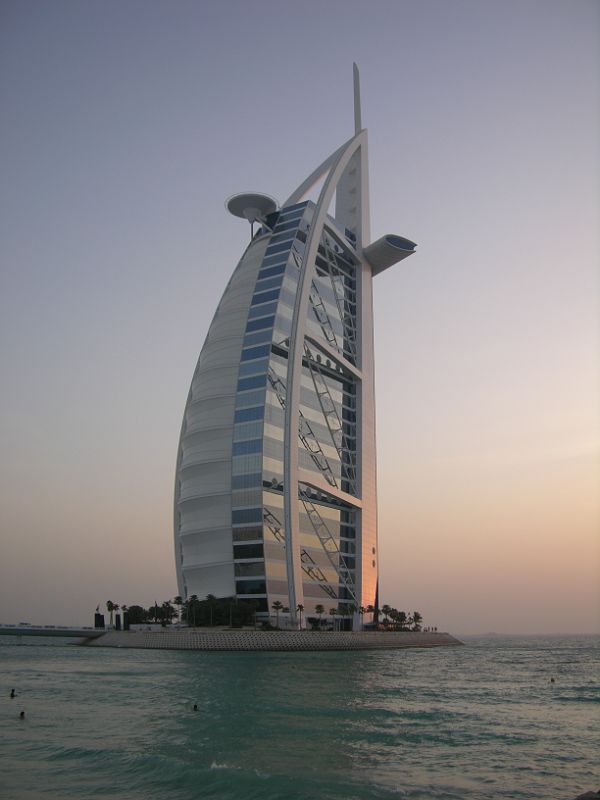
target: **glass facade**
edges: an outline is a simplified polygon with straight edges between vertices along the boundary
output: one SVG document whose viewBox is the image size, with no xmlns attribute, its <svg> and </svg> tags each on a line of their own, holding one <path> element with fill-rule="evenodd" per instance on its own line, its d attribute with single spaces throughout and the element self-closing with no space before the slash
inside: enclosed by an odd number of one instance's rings
<svg viewBox="0 0 600 800">
<path fill-rule="evenodd" d="M 315 208 L 313 203 L 307 202 L 284 208 L 272 216 L 256 236 L 270 236 L 252 295 L 240 358 L 232 452 L 232 521 L 236 594 L 241 598 L 254 600 L 264 614 L 278 600 L 286 608 L 289 604 L 284 517 L 284 449 L 289 341 L 300 275 L 304 267 L 305 246 Z M 357 351 L 356 278 L 357 261 L 351 246 L 330 219 L 321 236 L 310 292 L 301 380 L 297 459 L 304 478 L 295 491 L 300 523 L 300 556 L 305 613 L 314 613 L 315 605 L 357 604 L 356 571 L 356 509 L 325 489 L 327 485 L 348 494 L 357 494 L 356 449 L 356 376 L 343 367 L 343 363 L 355 364 Z"/>
<path fill-rule="evenodd" d="M 268 236 L 269 240 L 257 277 L 250 303 L 246 328 L 240 359 L 232 453 L 232 528 L 234 544 L 235 589 L 238 598 L 256 601 L 259 613 L 267 613 L 275 599 L 288 606 L 285 537 L 282 525 L 283 491 L 283 436 L 284 424 L 282 407 L 277 400 L 273 403 L 273 382 L 285 376 L 285 340 L 289 335 L 297 278 L 290 265 L 292 248 L 302 220 L 310 213 L 306 202 L 272 216 L 269 221 L 272 229 L 262 228 L 256 237 Z"/>
</svg>

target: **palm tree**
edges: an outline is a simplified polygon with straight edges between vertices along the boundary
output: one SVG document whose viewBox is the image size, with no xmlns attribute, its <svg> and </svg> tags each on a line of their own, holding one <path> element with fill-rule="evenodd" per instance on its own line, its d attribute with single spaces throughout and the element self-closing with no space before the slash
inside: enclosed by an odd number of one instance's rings
<svg viewBox="0 0 600 800">
<path fill-rule="evenodd" d="M 386 627 L 388 623 L 388 617 L 391 610 L 391 607 L 388 605 L 384 605 L 382 608 L 382 613 L 384 614 Z"/>
<path fill-rule="evenodd" d="M 360 606 L 358 610 L 360 618 L 361 625 L 361 629 L 363 628 L 364 624 L 363 619 L 365 614 L 367 610 L 364 606 Z"/>
<path fill-rule="evenodd" d="M 113 613 L 115 609 L 115 605 L 110 600 L 106 602 L 106 606 L 107 610 L 109 613 L 110 617 L 109 618 L 110 623 L 111 627 L 113 624 Z"/>
<path fill-rule="evenodd" d="M 299 628 L 302 629 L 302 616 L 304 609 L 304 605 L 302 604 L 298 604 L 296 609 L 299 613 Z"/>
<path fill-rule="evenodd" d="M 413 621 L 413 631 L 421 631 L 421 625 L 423 618 L 421 614 L 417 611 L 413 611 L 412 617 Z"/>
<path fill-rule="evenodd" d="M 138 605 L 134 604 L 128 608 L 129 622 L 131 624 L 141 624 L 147 621 L 148 613 L 144 608 Z"/>
<path fill-rule="evenodd" d="M 337 608 L 330 608 L 329 613 L 331 615 L 332 619 L 332 627 L 335 632 L 335 623 L 336 625 L 335 618 L 338 611 Z"/>
<path fill-rule="evenodd" d="M 196 624 L 196 604 L 198 600 L 197 595 L 193 594 L 188 600 L 188 626 L 189 624 L 189 612 L 191 609 L 192 615 L 192 624 L 194 628 Z"/>
<path fill-rule="evenodd" d="M 322 616 L 325 611 L 325 607 L 321 604 L 317 604 L 315 607 L 315 612 L 317 613 L 319 620 L 319 630 L 321 630 L 322 626 Z"/>
<path fill-rule="evenodd" d="M 259 605 L 257 600 L 250 600 L 245 602 L 249 608 L 251 612 L 253 619 L 253 623 L 255 630 L 257 625 L 257 621 L 256 617 Z"/>
<path fill-rule="evenodd" d="M 173 601 L 172 601 L 174 605 L 178 607 L 179 611 L 179 622 L 181 622 L 182 608 L 184 604 L 182 597 L 178 595 L 178 596 L 174 597 Z"/>
<path fill-rule="evenodd" d="M 406 612 L 402 611 L 398 611 L 398 621 L 400 630 L 404 630 L 406 626 L 407 622 L 407 617 Z"/>
<path fill-rule="evenodd" d="M 276 627 L 279 628 L 279 612 L 284 608 L 283 604 L 279 601 L 275 601 L 272 605 L 272 609 L 276 612 Z"/>
<path fill-rule="evenodd" d="M 236 594 L 229 599 L 229 626 L 233 628 L 233 610 L 238 608 L 238 599 Z"/>
<path fill-rule="evenodd" d="M 167 600 L 162 603 L 161 607 L 161 611 L 162 621 L 163 625 L 172 623 L 172 618 L 178 614 L 171 604 L 171 602 Z"/>
<path fill-rule="evenodd" d="M 355 614 L 358 610 L 358 606 L 354 603 L 350 603 L 345 605 L 344 614 L 350 618 L 350 628 L 352 631 L 354 623 L 353 620 Z M 344 629 L 346 627 L 344 624 Z"/>
<path fill-rule="evenodd" d="M 348 605 L 344 603 L 339 605 L 338 614 L 343 618 L 339 622 L 339 631 L 346 630 L 345 618 L 350 614 L 350 609 Z"/>
<path fill-rule="evenodd" d="M 206 595 L 206 600 L 209 606 L 210 616 L 210 626 L 213 627 L 213 619 L 214 605 L 217 600 L 216 596 L 211 594 Z"/>
</svg>

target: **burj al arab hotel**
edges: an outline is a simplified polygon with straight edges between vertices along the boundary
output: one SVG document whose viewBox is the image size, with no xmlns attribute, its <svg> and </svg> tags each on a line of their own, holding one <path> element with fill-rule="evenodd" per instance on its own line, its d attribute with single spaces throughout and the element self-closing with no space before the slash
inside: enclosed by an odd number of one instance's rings
<svg viewBox="0 0 600 800">
<path fill-rule="evenodd" d="M 336 611 L 356 628 L 360 625 L 359 609 L 377 605 L 378 562 L 372 288 L 373 277 L 415 252 L 415 243 L 392 233 L 370 242 L 367 131 L 362 128 L 358 71 L 354 65 L 354 135 L 312 172 L 280 207 L 268 195 L 238 194 L 227 202 L 228 211 L 251 222 L 251 240 L 231 276 L 211 324 L 194 373 L 184 414 L 177 456 L 174 508 L 174 543 L 179 592 L 183 598 L 213 596 L 255 601 L 259 615 L 267 615 L 277 601 L 285 608 L 290 626 L 315 613 L 316 605 Z M 320 185 L 314 202 L 306 197 Z"/>
</svg>

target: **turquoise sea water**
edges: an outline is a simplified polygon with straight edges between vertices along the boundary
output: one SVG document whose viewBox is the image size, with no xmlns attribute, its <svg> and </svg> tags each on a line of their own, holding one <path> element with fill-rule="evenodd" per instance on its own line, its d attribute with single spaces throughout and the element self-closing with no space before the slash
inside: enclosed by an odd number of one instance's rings
<svg viewBox="0 0 600 800">
<path fill-rule="evenodd" d="M 571 798 L 583 791 L 600 788 L 600 732 L 599 637 L 472 638 L 465 647 L 421 650 L 309 653 L 214 653 L 87 648 L 49 640 L 0 638 L 0 797 L 4 800 L 109 798 L 113 800 L 192 800 L 196 798 L 282 800 L 359 800 L 387 798 L 430 798 L 472 800 L 480 798 Z M 19 697 L 8 699 L 13 686 Z"/>
</svg>

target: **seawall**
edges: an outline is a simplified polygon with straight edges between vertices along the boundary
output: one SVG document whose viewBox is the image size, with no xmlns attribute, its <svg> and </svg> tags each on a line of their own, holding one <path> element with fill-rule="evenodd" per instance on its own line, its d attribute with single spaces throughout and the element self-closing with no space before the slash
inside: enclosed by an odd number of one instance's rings
<svg viewBox="0 0 600 800">
<path fill-rule="evenodd" d="M 459 640 L 447 633 L 413 632 L 342 632 L 278 631 L 180 629 L 153 631 L 111 631 L 85 644 L 91 647 L 115 647 L 148 649 L 254 651 L 293 651 L 356 650 L 422 648 L 464 645 Z"/>
</svg>

